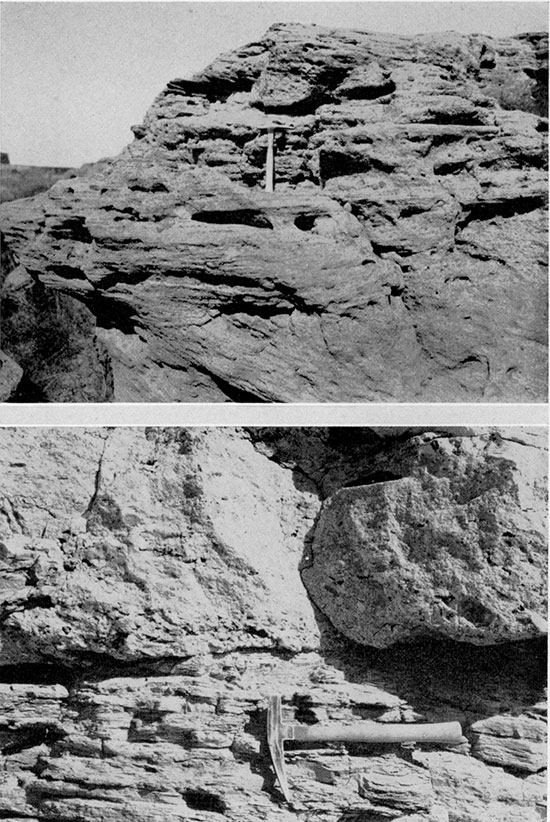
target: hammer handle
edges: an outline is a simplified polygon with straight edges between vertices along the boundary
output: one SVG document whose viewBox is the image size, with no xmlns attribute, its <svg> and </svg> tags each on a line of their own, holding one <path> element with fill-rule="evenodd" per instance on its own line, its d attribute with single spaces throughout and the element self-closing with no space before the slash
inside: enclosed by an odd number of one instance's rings
<svg viewBox="0 0 550 822">
<path fill-rule="evenodd" d="M 385 744 L 409 742 L 423 742 L 455 745 L 465 741 L 460 724 L 456 722 L 452 722 L 428 724 L 391 724 L 363 721 L 355 725 L 333 723 L 329 726 L 296 724 L 287 726 L 285 737 L 288 741 L 293 740 L 316 742 L 323 741 L 360 742 L 372 744 Z"/>
</svg>

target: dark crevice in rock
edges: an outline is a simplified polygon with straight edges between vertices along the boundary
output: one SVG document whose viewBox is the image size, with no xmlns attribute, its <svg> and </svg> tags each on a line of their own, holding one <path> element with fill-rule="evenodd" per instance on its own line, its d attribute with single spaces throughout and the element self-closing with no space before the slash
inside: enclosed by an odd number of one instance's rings
<svg viewBox="0 0 550 822">
<path fill-rule="evenodd" d="M 49 609 L 54 607 L 54 602 L 50 595 L 37 593 L 30 596 L 25 601 L 16 601 L 12 603 L 4 603 L 2 613 L 0 613 L 0 624 L 4 623 L 12 614 L 35 609 L 36 608 Z"/>
<path fill-rule="evenodd" d="M 44 286 L 38 279 L 38 272 L 21 270 L 27 278 L 20 287 L 12 287 L 7 279 L 2 295 L 2 335 L 3 349 L 23 368 L 23 378 L 11 402 L 28 402 L 109 401 L 112 396 L 112 375 L 108 355 L 96 336 L 95 318 L 79 295 L 67 294 Z M 83 272 L 76 267 L 49 264 L 49 270 L 66 279 L 85 280 Z"/>
<path fill-rule="evenodd" d="M 316 220 L 319 215 L 315 214 L 301 214 L 296 217 L 294 221 L 294 225 L 301 231 L 306 232 L 311 231 L 315 225 Z"/>
<path fill-rule="evenodd" d="M 294 306 L 295 309 L 301 313 L 308 315 L 320 315 L 325 310 L 323 306 L 308 304 L 303 298 L 299 296 L 293 288 L 282 283 L 276 283 L 276 287 L 285 299 Z"/>
<path fill-rule="evenodd" d="M 254 84 L 255 76 L 241 76 L 231 80 L 216 76 L 210 76 L 194 79 L 176 79 L 168 82 L 164 95 L 170 95 L 201 96 L 211 102 L 219 101 L 224 103 L 229 96 L 237 92 L 249 92 Z"/>
<path fill-rule="evenodd" d="M 65 264 L 50 263 L 47 268 L 47 271 L 66 280 L 85 280 L 86 278 L 82 270 L 76 267 Z"/>
<path fill-rule="evenodd" d="M 393 252 L 398 252 L 394 245 L 386 245 L 375 242 L 371 240 L 371 244 L 374 252 L 377 256 L 388 253 Z M 414 252 L 413 250 L 405 249 L 400 246 L 398 253 L 402 256 L 411 256 Z"/>
<path fill-rule="evenodd" d="M 370 810 L 366 811 L 362 810 L 347 810 L 337 820 L 336 822 L 388 822 L 388 814 Z M 426 822 L 428 822 L 429 817 L 426 817 Z"/>
<path fill-rule="evenodd" d="M 0 683 L 19 684 L 62 685 L 72 692 L 84 683 L 98 683 L 115 678 L 125 678 L 129 679 L 152 676 L 178 676 L 177 667 L 189 662 L 193 663 L 194 656 L 171 656 L 145 657 L 134 659 L 118 659 L 113 655 L 85 650 L 78 650 L 68 654 L 70 661 L 61 662 L 45 662 L 13 664 L 0 667 Z M 236 653 L 245 657 L 268 655 L 278 659 L 288 660 L 298 655 L 298 652 L 276 647 L 239 645 L 211 655 L 216 659 L 231 657 Z M 268 634 L 260 629 L 256 631 L 249 629 L 248 633 L 261 639 L 268 638 Z"/>
<path fill-rule="evenodd" d="M 46 403 L 50 401 L 45 391 L 37 385 L 24 373 L 22 378 L 15 392 L 6 402 L 11 403 Z"/>
<path fill-rule="evenodd" d="M 380 98 L 389 96 L 396 91 L 396 86 L 393 80 L 389 79 L 387 82 L 379 86 L 374 87 L 364 87 L 358 86 L 355 88 L 349 88 L 341 92 L 342 96 L 351 100 L 380 100 Z"/>
<path fill-rule="evenodd" d="M 252 209 L 234 209 L 230 210 L 212 210 L 197 212 L 191 215 L 191 220 L 214 224 L 232 224 L 245 225 L 257 228 L 262 228 L 273 229 L 273 226 L 269 219 L 260 211 Z"/>
<path fill-rule="evenodd" d="M 199 364 L 193 363 L 193 368 L 199 372 L 208 376 L 212 381 L 228 399 L 230 402 L 243 403 L 261 403 L 268 402 L 268 399 L 262 398 L 248 390 L 235 385 Z"/>
<path fill-rule="evenodd" d="M 368 474 L 346 482 L 343 487 L 349 488 L 350 487 L 355 487 L 388 482 L 403 479 L 403 476 L 387 470 L 378 470 Z"/>
<path fill-rule="evenodd" d="M 410 644 L 399 644 L 383 649 L 360 645 L 346 638 L 335 628 L 327 617 L 315 607 L 322 635 L 321 644 L 327 662 L 343 670 L 348 682 L 388 682 L 388 678 L 399 683 L 400 695 L 428 717 L 434 711 L 461 711 L 469 724 L 486 717 L 489 710 L 499 713 L 509 713 L 514 716 L 523 713 L 526 705 L 535 704 L 541 699 L 546 684 L 547 658 L 547 642 L 545 637 L 483 646 L 427 636 Z"/>
<path fill-rule="evenodd" d="M 88 244 L 92 242 L 93 238 L 85 224 L 85 217 L 79 216 L 67 218 L 56 225 L 50 226 L 49 231 L 52 236 L 57 239 L 67 240 L 71 240 Z"/>
<path fill-rule="evenodd" d="M 416 215 L 425 213 L 426 209 L 415 205 L 405 206 L 401 211 L 399 215 L 403 218 L 408 218 Z"/>
<path fill-rule="evenodd" d="M 169 191 L 168 187 L 163 183 L 159 181 L 148 183 L 139 183 L 129 184 L 128 187 L 131 191 L 136 191 L 148 193 L 150 192 L 155 193 L 168 193 Z"/>
<path fill-rule="evenodd" d="M 20 663 L 0 666 L 0 682 L 12 684 L 18 683 L 23 684 L 31 684 L 48 685 L 59 684 L 70 687 L 75 677 L 75 672 L 71 669 L 56 661 L 57 662 L 29 663 Z"/>
<path fill-rule="evenodd" d="M 486 262 L 494 262 L 502 265 L 506 265 L 506 261 L 502 258 L 490 253 L 482 251 L 471 245 L 470 241 L 462 239 L 461 237 L 457 237 L 455 241 L 456 245 L 462 251 L 466 253 L 473 258 Z"/>
<path fill-rule="evenodd" d="M 394 162 L 381 160 L 372 156 L 370 156 L 369 160 L 372 168 L 375 170 L 380 171 L 387 174 L 391 174 L 394 171 L 398 164 L 398 159 Z"/>
<path fill-rule="evenodd" d="M 349 175 L 369 171 L 372 165 L 371 159 L 359 150 L 352 152 L 342 149 L 328 149 L 324 148 L 319 151 L 319 160 L 320 176 L 323 182 L 336 177 Z"/>
<path fill-rule="evenodd" d="M 463 230 L 471 221 L 487 221 L 498 217 L 507 218 L 522 214 L 529 213 L 545 206 L 547 201 L 546 197 L 542 195 L 533 195 L 533 196 L 512 200 L 489 202 L 478 202 L 465 211 L 463 218 L 457 222 L 457 226 L 458 230 Z"/>
<path fill-rule="evenodd" d="M 449 126 L 485 126 L 484 120 L 480 117 L 480 113 L 476 111 L 471 113 L 458 114 L 450 112 L 440 112 L 428 114 L 425 118 L 418 120 L 419 124 Z"/>
<path fill-rule="evenodd" d="M 295 309 L 292 305 L 264 304 L 260 304 L 246 297 L 242 296 L 234 299 L 230 302 L 219 306 L 219 310 L 221 315 L 245 314 L 252 317 L 259 317 L 264 319 L 268 319 L 274 316 L 289 314 Z"/>
<path fill-rule="evenodd" d="M 184 791 L 182 795 L 188 806 L 193 810 L 206 811 L 211 813 L 224 814 L 227 810 L 227 805 L 223 800 L 220 795 L 204 790 L 197 789 Z"/>
<path fill-rule="evenodd" d="M 295 716 L 295 721 L 302 724 L 311 725 L 317 723 L 318 719 L 313 709 L 313 701 L 309 695 L 295 694 L 291 703 L 296 707 Z"/>
<path fill-rule="evenodd" d="M 107 329 L 117 329 L 125 334 L 135 334 L 137 330 L 137 319 L 130 306 L 119 300 L 110 297 L 99 292 L 95 292 L 89 301 L 90 307 L 96 317 L 97 327 Z"/>
<path fill-rule="evenodd" d="M 465 167 L 467 163 L 466 159 L 461 161 L 440 162 L 434 165 L 433 171 L 435 176 L 443 176 L 460 173 Z"/>
<path fill-rule="evenodd" d="M 171 275 L 175 277 L 187 277 L 201 283 L 215 286 L 217 289 L 225 286 L 242 290 L 246 288 L 251 290 L 250 296 L 253 298 L 253 294 L 258 292 L 267 292 L 269 295 L 275 288 L 272 284 L 268 284 L 259 278 L 255 278 L 251 276 L 243 276 L 235 274 L 230 274 L 222 270 L 215 273 L 213 271 L 205 269 L 197 269 L 189 270 L 182 269 L 166 271 L 166 276 Z"/>
<path fill-rule="evenodd" d="M 117 659 L 115 655 L 78 650 L 70 654 L 71 660 L 71 669 L 74 673 L 74 681 L 100 682 L 106 679 L 117 677 L 127 677 L 132 678 L 137 677 L 163 675 L 170 675 L 175 666 L 189 660 L 189 656 L 180 657 L 168 655 L 151 658 L 147 657 L 132 659 Z"/>
<path fill-rule="evenodd" d="M 284 114 L 296 116 L 307 116 L 315 113 L 319 107 L 330 102 L 332 98 L 329 94 L 321 92 L 312 96 L 307 100 L 293 103 L 276 105 L 277 104 L 265 104 L 260 101 L 256 103 L 256 107 L 268 114 Z"/>
<path fill-rule="evenodd" d="M 41 722 L 37 721 L 31 727 L 19 730 L 14 733 L 15 738 L 1 748 L 0 752 L 3 756 L 7 756 L 15 754 L 42 744 L 46 744 L 51 745 L 68 735 L 56 724 L 49 722 Z"/>
</svg>

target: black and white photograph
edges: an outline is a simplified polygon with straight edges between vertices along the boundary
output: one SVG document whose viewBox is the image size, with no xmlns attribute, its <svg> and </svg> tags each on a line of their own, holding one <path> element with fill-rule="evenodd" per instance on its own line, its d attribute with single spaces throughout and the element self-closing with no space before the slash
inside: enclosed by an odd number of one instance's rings
<svg viewBox="0 0 550 822">
<path fill-rule="evenodd" d="M 452 428 L 162 427 L 60 428 L 0 429 L 0 572 L 2 576 L 0 696 L 0 815 L 3 819 L 66 822 L 223 822 L 307 822 L 538 822 L 545 817 L 546 532 L 547 436 L 543 427 Z"/>
<path fill-rule="evenodd" d="M 5 402 L 244 403 L 545 403 L 547 398 L 547 97 L 548 5 L 540 2 L 329 2 L 15 3 L 2 3 L 2 230 L 3 248 L 1 399 Z"/>
<path fill-rule="evenodd" d="M 548 543 L 548 2 L 274 0 L 45 2 L 0 0 L 0 820 L 7 822 L 541 822 L 547 819 Z"/>
</svg>

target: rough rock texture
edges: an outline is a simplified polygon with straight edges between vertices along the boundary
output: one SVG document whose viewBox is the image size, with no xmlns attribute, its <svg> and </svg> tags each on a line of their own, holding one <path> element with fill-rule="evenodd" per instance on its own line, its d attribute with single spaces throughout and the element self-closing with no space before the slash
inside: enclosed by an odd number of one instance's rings
<svg viewBox="0 0 550 822">
<path fill-rule="evenodd" d="M 95 320 L 87 307 L 69 295 L 47 289 L 32 277 L 7 248 L 3 247 L 0 283 L 0 295 L 2 311 L 2 345 L 14 366 L 22 373 L 15 391 L 4 392 L 1 401 L 34 402 L 38 401 L 77 402 L 108 401 L 112 396 L 112 377 L 107 352 L 95 334 Z"/>
<path fill-rule="evenodd" d="M 479 480 L 483 452 L 488 476 L 513 473 L 520 494 L 531 495 L 536 448 L 546 444 L 540 430 L 503 429 L 499 445 L 493 431 L 439 430 L 423 437 L 433 454 L 427 462 L 415 429 L 37 429 L 0 430 L 0 641 L 0 818 L 65 822 L 165 822 L 169 820 L 256 822 L 260 820 L 346 822 L 537 822 L 545 817 L 545 641 L 540 636 L 490 647 L 433 638 L 382 650 L 355 644 L 340 634 L 309 600 L 298 571 L 324 498 L 332 499 L 347 481 L 409 465 L 462 485 L 469 453 L 473 488 Z M 266 743 L 266 698 L 280 693 L 286 717 L 304 723 L 461 721 L 468 742 L 454 748 L 288 744 L 284 761 L 294 802 L 284 804 L 273 774 Z M 525 460 L 516 456 L 513 470 L 494 451 L 525 450 Z M 462 457 L 450 459 L 447 443 Z M 436 434 L 441 454 L 432 450 Z"/>
<path fill-rule="evenodd" d="M 531 34 L 502 40 L 448 33 L 410 38 L 289 24 L 273 26 L 261 40 L 220 58 L 192 80 L 172 80 L 134 131 L 137 139 L 122 154 L 88 177 L 59 182 L 47 194 L 3 207 L 2 228 L 28 271 L 48 288 L 76 296 L 90 307 L 112 362 L 115 401 L 541 400 L 546 398 L 546 203 L 545 34 Z M 263 191 L 267 125 L 276 124 L 276 192 Z"/>
<path fill-rule="evenodd" d="M 5 402 L 16 396 L 23 376 L 23 372 L 21 368 L 16 362 L 3 352 L 0 352 L 0 401 Z"/>
<path fill-rule="evenodd" d="M 386 477 L 375 474 L 358 481 L 357 487 L 340 489 L 325 502 L 311 541 L 311 555 L 306 557 L 302 578 L 314 602 L 342 633 L 357 642 L 382 647 L 417 636 L 442 635 L 455 639 L 488 644 L 536 635 L 547 608 L 546 503 L 547 456 L 537 439 L 495 435 L 491 438 L 457 439 L 417 437 L 386 461 Z"/>
</svg>

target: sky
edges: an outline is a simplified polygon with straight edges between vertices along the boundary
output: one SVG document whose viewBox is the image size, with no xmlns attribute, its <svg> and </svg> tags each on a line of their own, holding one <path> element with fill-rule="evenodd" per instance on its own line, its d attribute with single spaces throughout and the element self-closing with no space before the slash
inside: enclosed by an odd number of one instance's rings
<svg viewBox="0 0 550 822">
<path fill-rule="evenodd" d="M 129 127 L 140 122 L 153 100 L 171 78 L 191 76 L 220 54 L 261 37 L 272 23 L 288 21 L 405 34 L 452 30 L 464 33 L 480 32 L 497 37 L 548 29 L 548 4 L 544 2 L 474 2 L 422 2 L 415 0 L 404 2 L 361 0 L 350 2 L 310 0 L 303 2 L 267 2 L 226 0 L 222 2 L 156 2 L 118 2 L 111 0 L 100 2 L 16 2 L 5 0 L 0 4 L 1 68 L 0 107 L 0 148 L 9 154 L 11 164 L 55 166 L 76 166 L 116 154 L 134 138 Z"/>
</svg>

